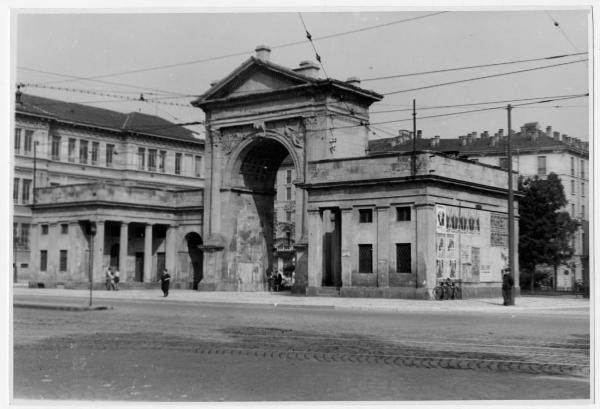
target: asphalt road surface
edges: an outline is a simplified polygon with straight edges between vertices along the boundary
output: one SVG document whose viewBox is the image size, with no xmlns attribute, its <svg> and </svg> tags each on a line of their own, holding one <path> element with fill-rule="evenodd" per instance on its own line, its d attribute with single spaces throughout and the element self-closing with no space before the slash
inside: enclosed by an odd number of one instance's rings
<svg viewBox="0 0 600 409">
<path fill-rule="evenodd" d="M 589 314 L 553 315 L 478 313 L 348 311 L 316 307 L 195 303 L 183 303 L 157 297 L 156 301 L 128 301 L 106 300 L 103 304 L 114 306 L 112 310 L 79 312 L 14 308 L 14 361 L 13 394 L 15 399 L 65 399 L 139 401 L 297 401 L 462 400 L 589 399 Z"/>
</svg>

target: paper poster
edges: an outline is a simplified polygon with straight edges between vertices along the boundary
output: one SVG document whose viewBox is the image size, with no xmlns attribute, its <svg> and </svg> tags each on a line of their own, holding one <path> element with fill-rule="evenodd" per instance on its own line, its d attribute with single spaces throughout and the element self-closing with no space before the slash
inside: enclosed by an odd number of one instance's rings
<svg viewBox="0 0 600 409">
<path fill-rule="evenodd" d="M 444 259 L 446 255 L 446 248 L 445 243 L 446 243 L 445 239 L 445 235 L 438 234 L 436 237 L 436 242 L 437 240 L 436 247 L 436 255 L 437 259 Z"/>
<path fill-rule="evenodd" d="M 436 231 L 439 233 L 445 233 L 447 228 L 446 219 L 446 207 L 441 205 L 436 205 Z"/>
<path fill-rule="evenodd" d="M 456 238 L 454 234 L 447 234 L 446 237 L 446 251 L 445 258 L 450 259 L 456 259 Z"/>
</svg>

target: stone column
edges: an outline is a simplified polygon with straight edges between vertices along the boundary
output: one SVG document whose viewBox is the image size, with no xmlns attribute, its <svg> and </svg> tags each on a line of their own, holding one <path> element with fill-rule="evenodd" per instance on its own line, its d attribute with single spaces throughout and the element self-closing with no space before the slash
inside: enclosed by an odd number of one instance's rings
<svg viewBox="0 0 600 409">
<path fill-rule="evenodd" d="M 93 250 L 93 282 L 100 282 L 104 281 L 104 276 L 106 267 L 104 263 L 104 245 L 105 223 L 104 221 L 96 221 L 96 233 L 93 239 L 94 243 Z"/>
<path fill-rule="evenodd" d="M 176 240 L 177 226 L 173 225 L 169 225 L 166 232 L 165 245 L 165 265 L 171 276 L 175 278 L 176 260 Z"/>
<path fill-rule="evenodd" d="M 119 263 L 120 281 L 127 281 L 128 273 L 127 269 L 128 247 L 128 240 L 129 222 L 121 222 L 120 228 L 119 251 Z"/>
<path fill-rule="evenodd" d="M 60 258 L 59 256 L 58 223 L 48 223 L 48 234 L 47 238 L 48 244 L 47 263 L 47 267 L 45 279 L 48 281 L 56 281 L 58 277 L 59 269 L 59 262 Z"/>
<path fill-rule="evenodd" d="M 322 282 L 323 266 L 323 221 L 319 209 L 308 209 L 308 216 L 308 287 L 320 287 Z"/>
<path fill-rule="evenodd" d="M 341 265 L 342 283 L 343 287 L 352 287 L 352 250 L 354 247 L 354 224 L 352 218 L 353 212 L 353 208 L 342 208 L 341 211 L 341 237 Z"/>
<path fill-rule="evenodd" d="M 418 287 L 424 286 L 430 290 L 434 288 L 436 284 L 436 227 L 435 204 L 431 203 L 423 203 L 415 205 L 416 224 L 417 223 L 415 240 L 416 250 L 416 278 Z"/>
<path fill-rule="evenodd" d="M 377 287 L 389 287 L 389 259 L 391 255 L 390 248 L 390 234 L 389 230 L 390 222 L 389 218 L 390 206 L 377 206 L 376 211 L 377 234 L 375 255 L 376 257 L 377 279 Z"/>
<path fill-rule="evenodd" d="M 152 245 L 153 239 L 152 235 L 153 231 L 153 224 L 145 224 L 144 245 L 144 261 L 142 282 L 150 282 L 154 280 L 151 276 L 152 268 Z"/>
</svg>

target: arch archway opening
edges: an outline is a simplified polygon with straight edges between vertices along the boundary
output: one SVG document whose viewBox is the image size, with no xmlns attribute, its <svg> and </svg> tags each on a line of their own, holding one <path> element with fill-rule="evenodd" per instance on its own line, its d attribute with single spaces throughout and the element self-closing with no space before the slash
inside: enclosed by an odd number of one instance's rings
<svg viewBox="0 0 600 409">
<path fill-rule="evenodd" d="M 201 237 L 198 233 L 193 232 L 186 234 L 185 239 L 187 244 L 188 254 L 190 261 L 192 273 L 192 288 L 197 291 L 199 284 L 203 278 L 203 252 L 200 246 L 202 246 L 203 242 Z"/>
</svg>

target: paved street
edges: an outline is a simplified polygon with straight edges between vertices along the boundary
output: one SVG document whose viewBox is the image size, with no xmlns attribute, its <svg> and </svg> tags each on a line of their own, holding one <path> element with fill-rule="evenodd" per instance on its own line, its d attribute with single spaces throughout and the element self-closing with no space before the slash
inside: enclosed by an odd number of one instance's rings
<svg viewBox="0 0 600 409">
<path fill-rule="evenodd" d="M 293 297 L 285 294 L 245 293 L 202 293 L 176 290 L 169 298 L 161 298 L 157 291 L 98 292 L 95 302 L 114 308 L 103 311 L 67 311 L 14 308 L 14 398 L 19 399 L 65 399 L 145 401 L 375 400 L 538 399 L 589 399 L 589 324 L 588 301 L 580 298 L 518 299 L 516 308 L 498 306 L 495 300 L 470 300 L 451 302 Z M 14 289 L 14 303 L 35 302 L 49 304 L 84 305 L 85 291 Z"/>
</svg>

